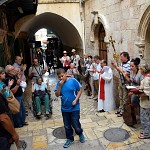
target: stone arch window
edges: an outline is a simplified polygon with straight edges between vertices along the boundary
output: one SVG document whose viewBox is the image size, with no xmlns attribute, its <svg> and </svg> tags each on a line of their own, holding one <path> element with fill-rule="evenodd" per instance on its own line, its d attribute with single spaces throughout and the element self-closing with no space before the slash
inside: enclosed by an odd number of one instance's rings
<svg viewBox="0 0 150 150">
<path fill-rule="evenodd" d="M 135 44 L 137 45 L 139 49 L 138 48 L 139 52 L 139 56 L 143 59 L 145 59 L 145 57 L 149 55 L 150 55 L 150 54 L 147 55 L 146 49 L 147 49 L 146 43 L 149 42 L 150 42 L 150 41 L 147 41 L 148 37 L 147 39 L 148 35 L 147 35 L 150 29 L 150 5 L 149 5 L 142 16 L 139 24 L 138 31 L 138 35 L 137 40 Z"/>
<path fill-rule="evenodd" d="M 107 59 L 107 48 L 106 44 L 104 40 L 106 35 L 105 30 L 103 24 L 100 24 L 99 29 L 99 35 L 98 33 L 99 37 L 98 40 L 99 38 L 99 55 L 101 58 L 102 59 L 108 60 Z"/>
</svg>

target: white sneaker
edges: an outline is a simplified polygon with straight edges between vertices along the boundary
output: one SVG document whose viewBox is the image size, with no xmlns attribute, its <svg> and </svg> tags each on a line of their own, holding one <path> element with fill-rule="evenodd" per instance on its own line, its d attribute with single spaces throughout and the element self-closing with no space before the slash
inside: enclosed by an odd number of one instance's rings
<svg viewBox="0 0 150 150">
<path fill-rule="evenodd" d="M 93 94 L 90 98 L 89 96 L 89 99 L 93 99 L 94 98 Z"/>
<path fill-rule="evenodd" d="M 41 114 L 41 112 L 39 112 L 38 111 L 37 116 L 40 116 Z"/>
<path fill-rule="evenodd" d="M 49 112 L 46 112 L 46 115 L 49 115 Z"/>
</svg>

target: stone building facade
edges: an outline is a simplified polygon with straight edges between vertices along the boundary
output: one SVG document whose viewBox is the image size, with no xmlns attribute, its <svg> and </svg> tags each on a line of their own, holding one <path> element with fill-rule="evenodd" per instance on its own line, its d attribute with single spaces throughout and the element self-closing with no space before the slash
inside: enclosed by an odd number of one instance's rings
<svg viewBox="0 0 150 150">
<path fill-rule="evenodd" d="M 113 40 L 115 40 L 115 43 L 114 43 L 116 51 L 119 53 L 122 51 L 128 51 L 131 57 L 132 58 L 140 55 L 141 58 L 149 62 L 150 64 L 150 58 L 149 60 L 150 54 L 150 0 L 84 0 L 82 4 L 82 11 L 84 15 L 85 33 L 85 43 L 86 47 L 85 48 L 88 53 L 93 55 L 94 54 L 100 54 L 100 50 L 106 50 L 107 48 L 107 59 L 109 63 L 112 58 L 114 50 L 113 49 L 109 41 L 111 35 Z M 105 36 L 101 37 L 101 28 L 103 28 L 105 33 Z M 99 38 L 103 38 L 104 42 L 106 45 L 106 47 L 99 44 L 103 40 Z"/>
<path fill-rule="evenodd" d="M 82 15 L 84 19 L 85 45 L 85 51 L 89 54 L 93 56 L 97 54 L 103 59 L 107 59 L 109 66 L 113 58 L 114 50 L 119 54 L 120 52 L 125 51 L 129 52 L 131 58 L 140 57 L 141 59 L 141 63 L 146 63 L 150 64 L 150 0 L 82 0 Z M 114 93 L 117 100 L 118 94 L 117 88 L 118 82 L 118 73 L 114 71 Z M 112 40 L 114 44 L 114 48 L 113 47 L 111 42 Z"/>
</svg>

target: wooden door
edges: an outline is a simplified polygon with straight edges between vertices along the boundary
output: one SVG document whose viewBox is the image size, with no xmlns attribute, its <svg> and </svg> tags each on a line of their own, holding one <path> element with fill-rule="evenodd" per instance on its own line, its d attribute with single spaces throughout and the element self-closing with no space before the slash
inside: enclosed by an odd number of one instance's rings
<svg viewBox="0 0 150 150">
<path fill-rule="evenodd" d="M 107 60 L 107 49 L 105 41 L 104 43 L 105 34 L 105 30 L 102 24 L 101 24 L 99 28 L 99 55 L 101 59 L 103 59 Z"/>
</svg>

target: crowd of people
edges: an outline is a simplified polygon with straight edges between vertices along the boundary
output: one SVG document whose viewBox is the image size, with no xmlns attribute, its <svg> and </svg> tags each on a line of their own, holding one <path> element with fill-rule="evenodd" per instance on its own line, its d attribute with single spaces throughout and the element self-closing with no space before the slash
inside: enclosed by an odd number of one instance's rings
<svg viewBox="0 0 150 150">
<path fill-rule="evenodd" d="M 116 113 L 117 117 L 121 117 L 125 118 L 126 111 L 125 106 L 130 103 L 132 114 L 132 125 L 137 124 L 135 112 L 137 108 L 140 108 L 140 118 L 142 127 L 142 131 L 139 137 L 141 139 L 150 138 L 150 103 L 149 99 L 150 95 L 150 69 L 148 65 L 144 64 L 145 65 L 140 64 L 140 58 L 130 59 L 128 52 L 122 52 L 120 55 L 120 63 L 118 64 L 112 60 L 111 66 L 108 66 L 106 60 L 102 59 L 98 55 L 92 56 L 84 53 L 84 60 L 81 64 L 81 57 L 77 54 L 75 49 L 72 49 L 72 55 L 68 57 L 67 51 L 63 51 L 63 56 L 60 60 L 64 69 L 58 69 L 57 73 L 59 81 L 58 82 L 55 89 L 55 95 L 61 97 L 61 108 L 64 125 L 65 128 L 67 141 L 64 145 L 64 149 L 65 148 L 69 147 L 74 140 L 72 126 L 79 137 L 81 143 L 85 142 L 85 140 L 79 119 L 80 119 L 80 106 L 79 99 L 82 93 L 82 86 L 90 100 L 97 101 L 97 110 L 99 113 L 108 112 L 116 109 L 116 102 L 114 98 L 113 71 L 115 68 L 119 74 L 119 81 L 118 92 L 120 105 L 118 110 Z M 15 61 L 13 65 L 8 65 L 4 68 L 0 67 L 0 138 L 0 149 L 4 148 L 9 149 L 10 145 L 14 142 L 17 144 L 19 137 L 14 128 L 19 128 L 29 124 L 26 121 L 26 111 L 24 105 L 23 98 L 25 89 L 27 86 L 27 79 L 24 73 L 26 69 L 26 64 L 21 64 L 22 60 L 20 56 L 16 56 Z M 41 116 L 42 112 L 41 107 L 41 101 L 44 101 L 45 111 L 45 115 L 49 115 L 51 110 L 49 104 L 50 100 L 48 95 L 45 91 L 50 89 L 48 81 L 44 84 L 42 77 L 48 70 L 47 66 L 41 66 L 38 61 L 38 58 L 34 58 L 33 63 L 28 72 L 28 76 L 32 81 L 32 93 L 34 93 L 35 102 L 36 106 L 36 110 L 37 116 Z M 19 111 L 14 113 L 11 109 L 9 105 L 8 99 L 12 99 L 13 96 L 19 104 Z M 5 145 L 1 144 L 3 141 L 8 144 Z"/>
<path fill-rule="evenodd" d="M 142 132 L 139 136 L 140 139 L 150 138 L 150 103 L 149 99 L 150 93 L 150 67 L 146 64 L 140 64 L 140 58 L 130 59 L 129 52 L 122 52 L 120 55 L 120 60 L 119 64 L 113 61 L 109 67 L 106 60 L 101 60 L 99 56 L 92 56 L 84 53 L 84 63 L 80 64 L 80 56 L 75 54 L 75 50 L 73 48 L 73 56 L 69 57 L 66 51 L 64 51 L 64 55 L 61 59 L 64 68 L 67 76 L 76 78 L 81 84 L 85 86 L 85 89 L 89 98 L 98 101 L 97 108 L 100 113 L 108 111 L 115 110 L 116 106 L 116 101 L 114 100 L 113 77 L 113 73 L 112 69 L 118 71 L 119 75 L 119 84 L 118 88 L 119 102 L 119 109 L 115 114 L 119 117 L 123 117 L 126 124 L 132 126 L 137 123 L 136 114 L 139 107 L 140 109 L 140 119 L 142 128 Z M 76 74 L 81 77 L 76 77 Z M 83 79 L 82 81 L 77 78 Z M 76 60 L 76 62 L 73 61 Z M 64 65 L 67 64 L 67 66 Z M 81 71 L 78 70 L 81 69 Z"/>
</svg>

